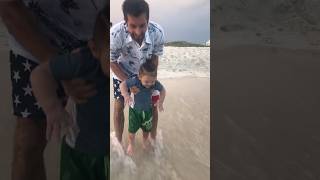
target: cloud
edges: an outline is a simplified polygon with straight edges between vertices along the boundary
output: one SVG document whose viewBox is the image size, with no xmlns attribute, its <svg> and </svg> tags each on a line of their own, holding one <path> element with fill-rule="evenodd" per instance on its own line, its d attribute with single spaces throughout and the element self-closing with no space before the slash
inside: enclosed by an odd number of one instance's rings
<svg viewBox="0 0 320 180">
<path fill-rule="evenodd" d="M 194 42 L 204 42 L 209 39 L 210 33 L 210 0 L 146 0 L 149 4 L 150 8 L 150 20 L 154 21 L 162 25 L 166 33 L 167 41 L 184 40 Z M 114 23 L 121 21 L 123 18 L 121 7 L 123 1 L 117 0 L 110 0 L 111 10 L 111 21 Z"/>
</svg>

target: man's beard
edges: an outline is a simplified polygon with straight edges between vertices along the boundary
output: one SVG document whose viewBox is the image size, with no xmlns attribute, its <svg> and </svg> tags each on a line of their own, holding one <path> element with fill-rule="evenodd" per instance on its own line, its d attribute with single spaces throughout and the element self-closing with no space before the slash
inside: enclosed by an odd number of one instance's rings
<svg viewBox="0 0 320 180">
<path fill-rule="evenodd" d="M 138 42 L 142 42 L 145 36 L 145 33 L 142 34 L 142 35 L 138 37 L 134 36 L 134 34 L 131 34 L 131 36 L 134 40 Z"/>
</svg>

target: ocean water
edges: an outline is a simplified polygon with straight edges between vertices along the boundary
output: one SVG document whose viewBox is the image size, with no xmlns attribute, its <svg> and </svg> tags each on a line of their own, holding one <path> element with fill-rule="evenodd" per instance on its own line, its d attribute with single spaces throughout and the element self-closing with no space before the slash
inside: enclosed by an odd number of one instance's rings
<svg viewBox="0 0 320 180">
<path fill-rule="evenodd" d="M 189 77 L 210 77 L 210 47 L 164 47 L 164 55 L 160 58 L 159 63 L 158 78 L 167 78 L 184 77 L 188 76 Z"/>
</svg>

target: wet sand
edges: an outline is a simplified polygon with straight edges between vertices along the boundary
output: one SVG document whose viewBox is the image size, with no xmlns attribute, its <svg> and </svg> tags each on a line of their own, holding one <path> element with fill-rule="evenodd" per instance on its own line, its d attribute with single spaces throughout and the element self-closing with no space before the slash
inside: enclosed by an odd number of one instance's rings
<svg viewBox="0 0 320 180">
<path fill-rule="evenodd" d="M 120 179 L 147 180 L 154 179 L 158 180 L 165 179 L 179 180 L 210 179 L 210 129 L 209 125 L 210 121 L 210 94 L 209 90 L 210 84 L 209 78 L 196 78 L 187 77 L 183 78 L 159 79 L 166 88 L 167 94 L 164 106 L 165 111 L 159 114 L 158 129 L 158 142 L 155 154 L 144 153 L 141 146 L 142 134 L 140 130 L 137 134 L 136 155 L 132 157 L 134 165 L 131 160 L 118 154 L 124 153 L 113 143 L 111 143 L 111 160 L 113 164 L 111 167 L 111 179 Z M 127 143 L 128 110 L 126 107 L 125 112 L 125 128 L 123 136 L 125 147 Z M 110 132 L 114 131 L 113 126 L 113 115 L 111 115 L 111 128 Z M 127 170 L 131 168 L 136 170 L 132 173 Z M 113 100 L 111 103 L 111 112 L 113 112 Z M 111 135 L 111 141 L 115 140 L 114 135 Z"/>
<path fill-rule="evenodd" d="M 320 87 L 319 83 L 320 71 L 320 54 L 318 50 L 291 49 L 271 47 L 244 45 L 214 50 L 214 68 L 215 76 L 214 83 L 215 87 L 214 106 L 214 153 L 214 175 L 215 179 L 229 180 L 234 179 L 242 180 L 253 179 L 257 180 L 284 179 L 292 180 L 305 179 L 319 179 L 320 175 L 318 170 L 320 144 L 319 121 L 320 115 L 319 111 L 320 105 Z"/>
</svg>

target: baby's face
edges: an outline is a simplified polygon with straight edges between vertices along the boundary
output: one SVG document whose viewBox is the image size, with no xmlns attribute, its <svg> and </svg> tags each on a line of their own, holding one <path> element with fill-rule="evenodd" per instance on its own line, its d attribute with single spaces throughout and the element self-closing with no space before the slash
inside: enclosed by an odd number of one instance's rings
<svg viewBox="0 0 320 180">
<path fill-rule="evenodd" d="M 140 75 L 139 77 L 139 81 L 140 80 L 142 85 L 146 88 L 149 88 L 155 84 L 156 79 L 157 78 L 152 76 L 146 75 Z"/>
</svg>

